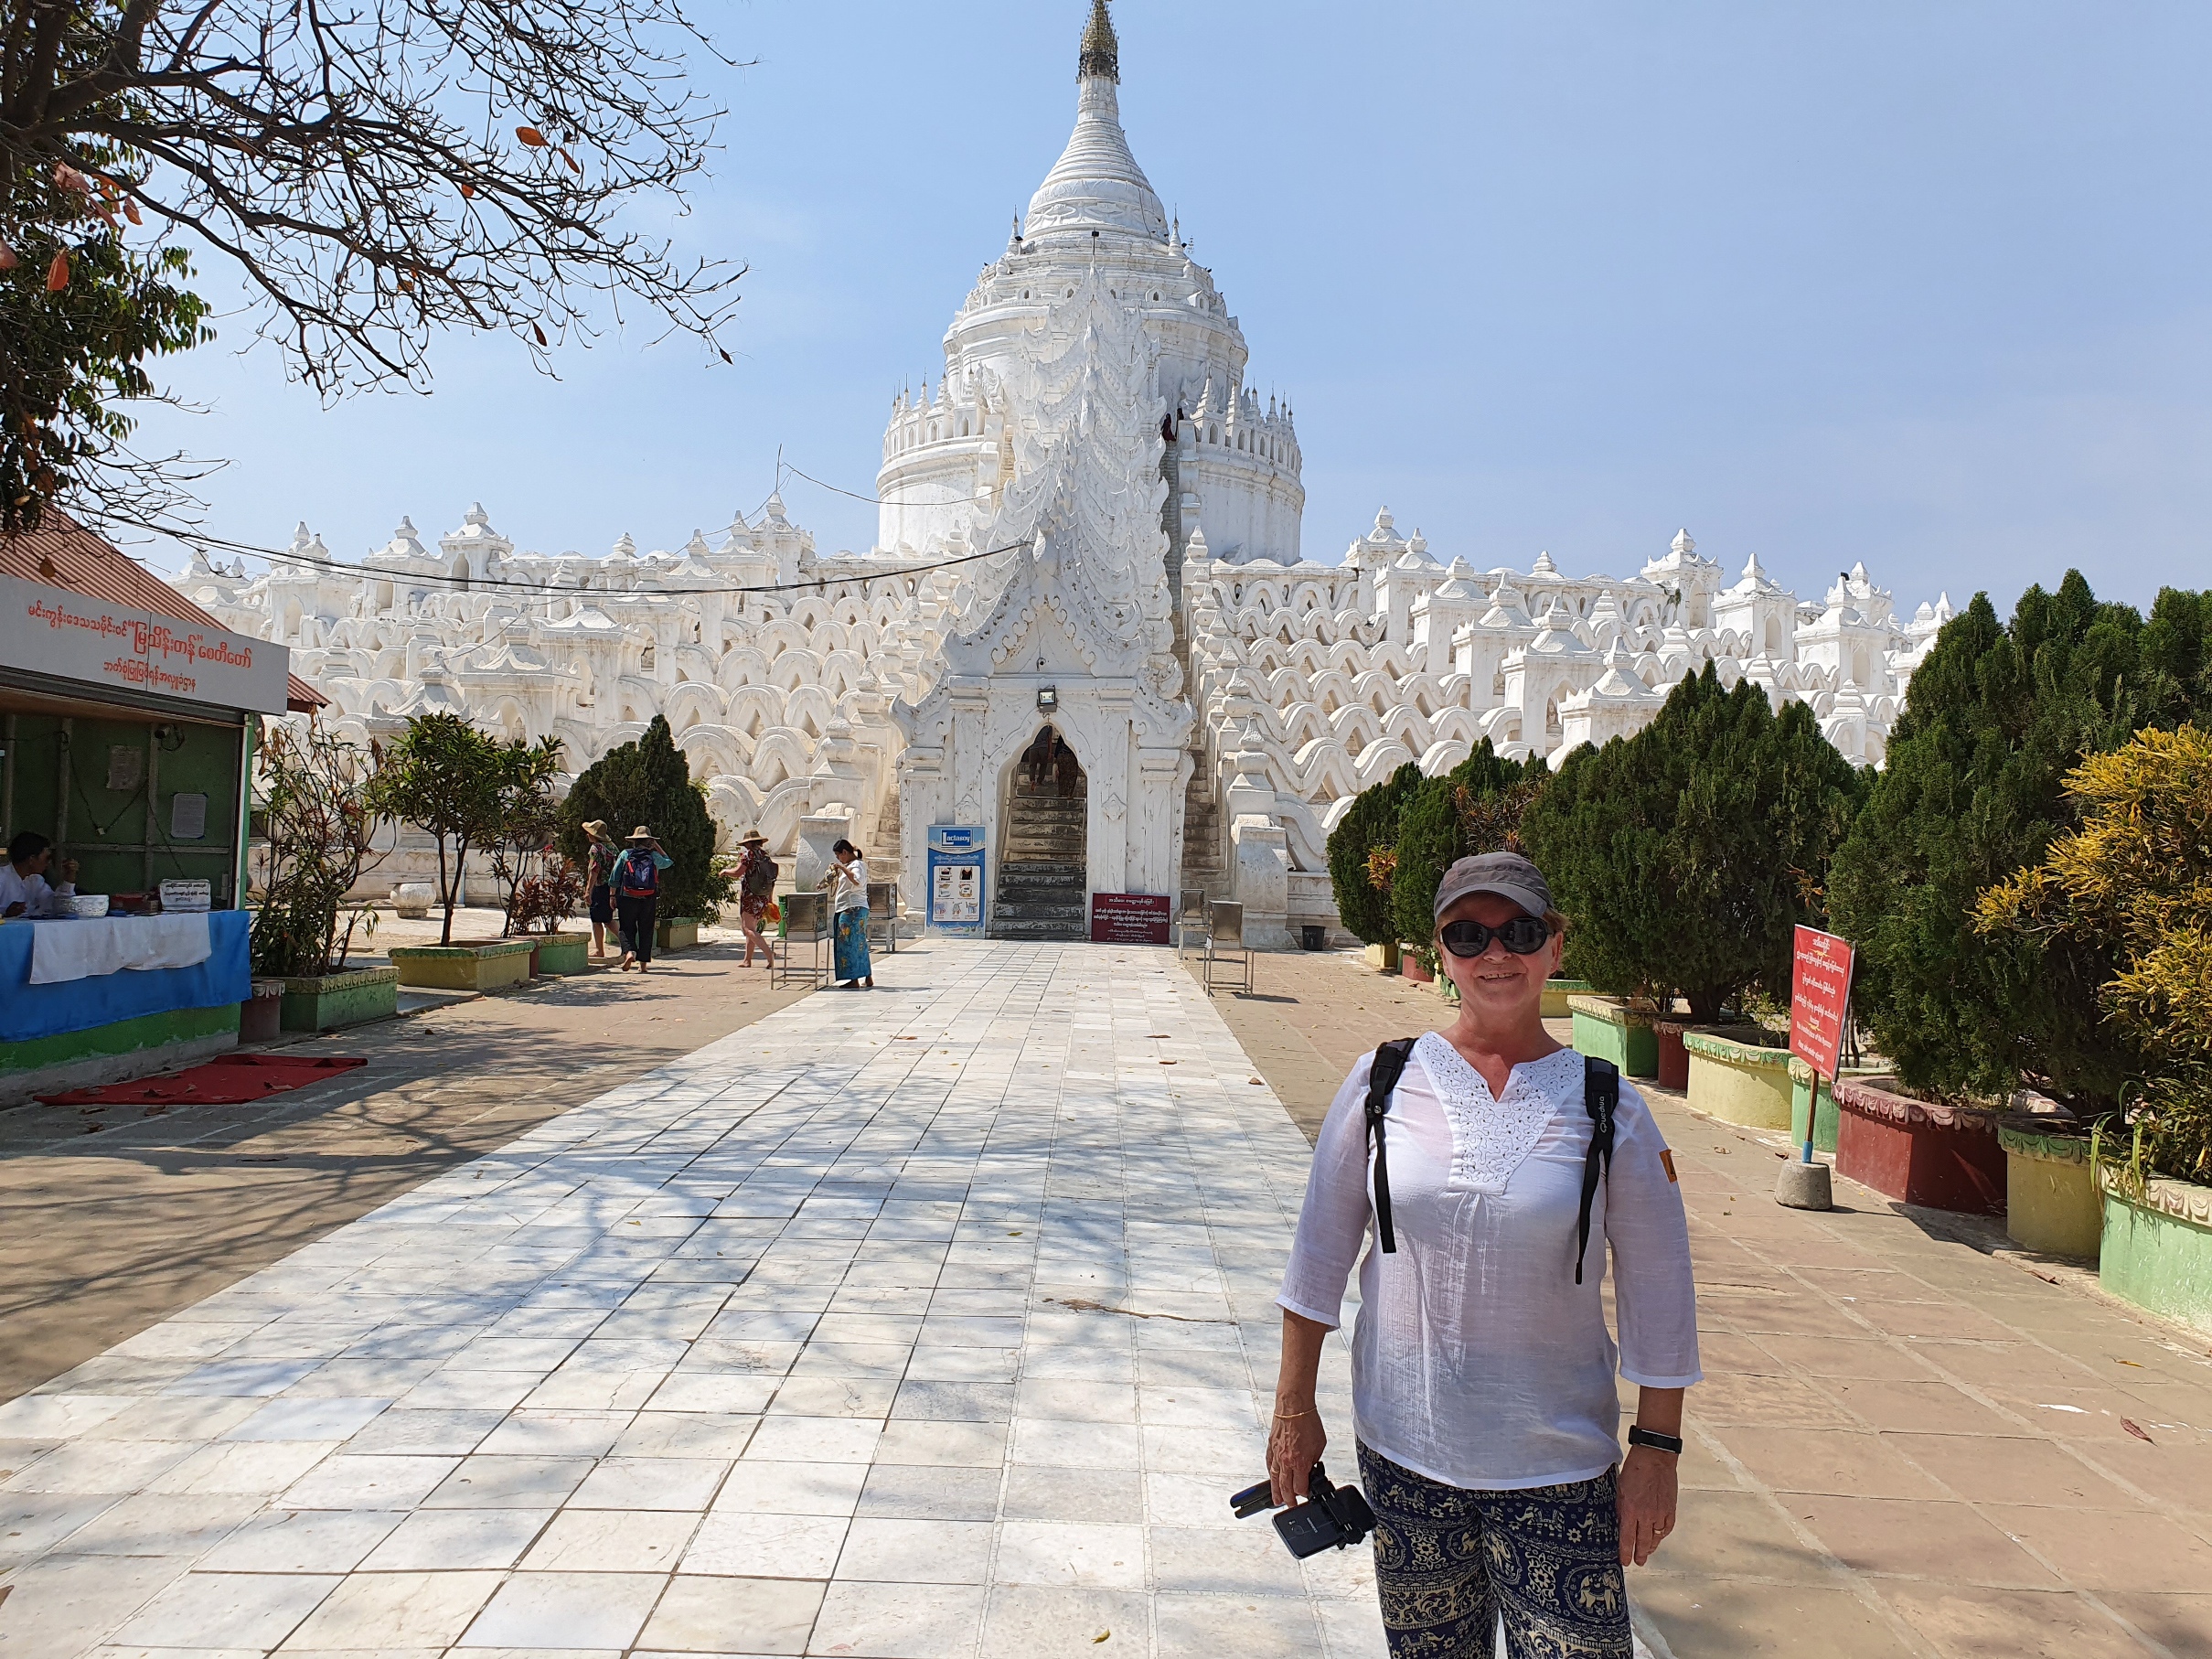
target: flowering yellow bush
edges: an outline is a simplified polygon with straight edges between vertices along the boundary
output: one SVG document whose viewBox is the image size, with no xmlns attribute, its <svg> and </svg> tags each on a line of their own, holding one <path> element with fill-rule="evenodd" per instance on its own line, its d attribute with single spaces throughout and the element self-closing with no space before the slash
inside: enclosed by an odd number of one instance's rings
<svg viewBox="0 0 2212 1659">
<path fill-rule="evenodd" d="M 2086 937 L 2110 951 L 2119 972 L 2100 989 L 2107 1017 L 2124 1032 L 2142 1062 L 2134 1117 L 2149 1166 L 2179 1178 L 2212 1183 L 2212 733 L 2187 724 L 2171 732 L 2146 729 L 2120 749 L 2094 756 L 2068 774 L 2068 789 L 2084 808 L 2084 823 L 2053 841 L 2044 861 L 1981 894 L 1975 921 L 1984 934 L 2012 928 Z"/>
</svg>

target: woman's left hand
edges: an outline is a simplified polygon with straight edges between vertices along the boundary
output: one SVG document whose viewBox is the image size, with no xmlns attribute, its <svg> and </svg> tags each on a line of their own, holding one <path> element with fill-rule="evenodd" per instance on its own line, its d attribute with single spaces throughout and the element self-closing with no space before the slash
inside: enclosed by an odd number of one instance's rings
<svg viewBox="0 0 2212 1659">
<path fill-rule="evenodd" d="M 1641 1446 L 1630 1447 L 1621 1466 L 1616 1487 L 1621 1565 L 1646 1564 L 1675 1525 L 1678 1485 L 1677 1458 L 1673 1454 Z"/>
</svg>

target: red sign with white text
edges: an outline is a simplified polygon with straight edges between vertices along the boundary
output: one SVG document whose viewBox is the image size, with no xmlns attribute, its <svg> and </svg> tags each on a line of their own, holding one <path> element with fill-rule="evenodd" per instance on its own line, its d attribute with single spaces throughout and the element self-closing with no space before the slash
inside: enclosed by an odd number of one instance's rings
<svg viewBox="0 0 2212 1659">
<path fill-rule="evenodd" d="M 1093 943 L 1166 945 L 1170 942 L 1171 900 L 1165 894 L 1115 894 L 1096 893 L 1092 895 L 1090 938 Z"/>
<path fill-rule="evenodd" d="M 1833 1084 L 1839 1068 L 1854 957 L 1854 947 L 1838 937 L 1801 926 L 1795 929 L 1790 1050 Z"/>
</svg>

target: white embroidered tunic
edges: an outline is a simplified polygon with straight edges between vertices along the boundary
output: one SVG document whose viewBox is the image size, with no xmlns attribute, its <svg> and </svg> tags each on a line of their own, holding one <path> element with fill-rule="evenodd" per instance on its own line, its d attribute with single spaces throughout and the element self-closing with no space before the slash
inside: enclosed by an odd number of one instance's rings
<svg viewBox="0 0 2212 1659">
<path fill-rule="evenodd" d="M 1372 1450 L 1414 1472 L 1460 1489 L 1522 1489 L 1596 1478 L 1619 1460 L 1617 1375 L 1639 1385 L 1674 1388 L 1700 1381 L 1694 1284 L 1683 1204 L 1662 1155 L 1665 1145 L 1640 1096 L 1622 1080 L 1611 1172 L 1595 1197 L 1583 1284 L 1573 1282 L 1582 1172 L 1593 1129 L 1583 1102 L 1583 1056 L 1569 1049 L 1513 1068 L 1501 1099 L 1445 1039 L 1433 1032 L 1418 1039 L 1385 1118 L 1395 1254 L 1373 1244 L 1360 1264 L 1360 1308 L 1353 1337 L 1353 1404 L 1357 1434 Z M 1370 1056 L 1362 1057 L 1338 1093 L 1320 1132 L 1279 1305 L 1332 1328 L 1338 1325 L 1348 1274 L 1373 1231 L 1372 1167 L 1363 1122 Z M 1608 1331 L 1601 1289 L 1610 1244 L 1620 1346 Z"/>
</svg>

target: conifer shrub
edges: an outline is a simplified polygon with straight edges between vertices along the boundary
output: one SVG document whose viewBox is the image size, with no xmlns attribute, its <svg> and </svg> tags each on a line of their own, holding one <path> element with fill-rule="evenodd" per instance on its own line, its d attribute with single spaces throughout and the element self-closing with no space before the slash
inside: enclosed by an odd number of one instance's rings
<svg viewBox="0 0 2212 1659">
<path fill-rule="evenodd" d="M 1433 969 L 1434 899 L 1444 872 L 1459 859 L 1477 852 L 1501 850 L 1518 840 L 1518 814 L 1503 807 L 1509 794 L 1524 807 L 1533 784 L 1522 762 L 1500 758 L 1485 738 L 1464 762 L 1445 775 L 1422 780 L 1401 804 L 1395 843 L 1395 862 L 1389 896 L 1396 939 L 1417 947 Z M 1533 774 L 1541 777 L 1543 762 L 1533 762 Z"/>
<path fill-rule="evenodd" d="M 2212 731 L 2186 724 L 2171 733 L 2147 728 L 2119 750 L 2090 757 L 2068 774 L 2066 792 L 2082 814 L 2080 827 L 2059 833 L 2042 862 L 1984 891 L 1976 907 L 1974 928 L 1982 937 L 2072 937 L 2111 950 L 2113 973 L 2098 988 L 2100 1011 L 2132 1052 L 2125 1094 L 2140 1137 L 2143 1165 L 2160 1172 L 2197 1183 L 2212 1183 Z"/>
<path fill-rule="evenodd" d="M 1711 1023 L 1755 985 L 1779 999 L 1788 993 L 1795 926 L 1823 923 L 1822 885 L 1831 856 L 1857 808 L 1865 780 L 1821 733 L 1810 706 L 1792 701 L 1777 716 L 1762 690 L 1747 680 L 1726 690 L 1710 663 L 1675 687 L 1654 722 L 1633 736 L 1570 754 L 1522 819 L 1522 834 L 1570 923 L 1565 969 L 1615 995 L 1685 998 L 1695 1021 Z"/>
<path fill-rule="evenodd" d="M 2070 572 L 2054 592 L 2030 587 L 2005 625 L 1982 594 L 1946 626 L 1913 679 L 1865 808 L 1836 857 L 1830 894 L 1836 927 L 1857 947 L 1854 1008 L 1907 1087 L 1939 1097 L 2005 1097 L 2025 1082 L 2091 1117 L 2117 1110 L 2132 1063 L 2127 1035 L 2106 1020 L 2101 990 L 2117 972 L 2110 942 L 2078 931 L 1976 927 L 1978 895 L 2043 859 L 2057 836 L 2079 827 L 2081 806 L 2066 794 L 2066 778 L 2086 758 L 2122 745 L 2139 727 L 2169 729 L 2212 707 L 2206 654 L 2212 613 L 2205 594 L 2163 592 L 2147 624 L 2132 606 L 2098 602 L 2079 572 Z"/>
<path fill-rule="evenodd" d="M 657 714 L 640 738 L 609 751 L 580 775 L 560 810 L 557 846 L 565 858 L 577 864 L 587 864 L 589 839 L 581 827 L 586 820 L 604 820 L 618 842 L 640 824 L 649 829 L 673 863 L 662 872 L 658 915 L 713 921 L 721 904 L 732 897 L 730 876 L 715 862 L 716 833 L 703 787 L 694 782 L 665 718 Z"/>
<path fill-rule="evenodd" d="M 1361 792 L 1327 839 L 1327 852 L 1334 898 L 1341 926 L 1366 944 L 1395 943 L 1397 935 L 1391 907 L 1389 880 L 1377 883 L 1371 875 L 1371 858 L 1394 848 L 1401 806 L 1425 781 L 1417 765 L 1408 761 L 1387 778 Z"/>
</svg>

